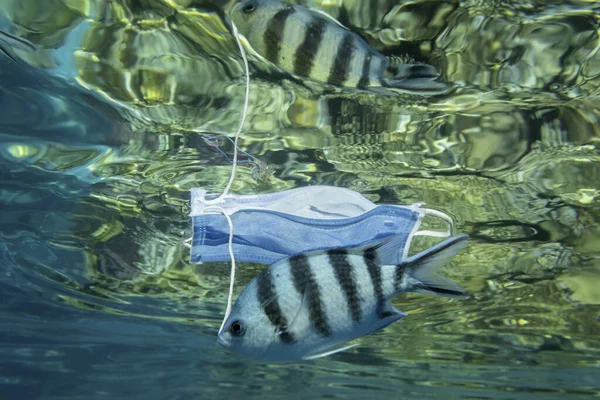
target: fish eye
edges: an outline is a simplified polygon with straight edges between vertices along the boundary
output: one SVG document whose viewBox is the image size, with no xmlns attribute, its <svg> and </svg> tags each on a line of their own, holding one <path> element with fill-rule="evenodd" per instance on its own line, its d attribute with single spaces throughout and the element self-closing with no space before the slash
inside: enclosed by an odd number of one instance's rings
<svg viewBox="0 0 600 400">
<path fill-rule="evenodd" d="M 254 2 L 248 2 L 247 4 L 242 7 L 242 9 L 245 13 L 249 13 L 253 12 L 256 8 Z"/>
<path fill-rule="evenodd" d="M 245 334 L 245 328 L 241 322 L 236 320 L 230 326 L 229 330 L 232 335 L 237 337 L 242 336 Z"/>
</svg>

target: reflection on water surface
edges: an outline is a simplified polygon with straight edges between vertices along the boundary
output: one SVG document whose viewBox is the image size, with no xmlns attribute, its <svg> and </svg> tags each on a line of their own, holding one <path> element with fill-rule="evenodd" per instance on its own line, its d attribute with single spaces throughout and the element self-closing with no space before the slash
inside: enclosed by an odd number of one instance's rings
<svg viewBox="0 0 600 400">
<path fill-rule="evenodd" d="M 600 49 L 598 8 L 594 2 L 472 1 L 307 1 L 302 3 L 328 12 L 384 53 L 433 63 L 454 87 L 446 96 L 428 98 L 341 90 L 308 84 L 252 56 L 250 112 L 239 146 L 270 169 L 259 181 L 249 157 L 243 156 L 232 191 L 240 194 L 272 192 L 300 186 L 326 184 L 350 188 L 379 203 L 405 204 L 421 201 L 454 217 L 457 230 L 473 236 L 467 247 L 444 272 L 470 291 L 474 298 L 460 302 L 411 294 L 397 298 L 394 305 L 411 315 L 403 321 L 362 340 L 359 348 L 316 362 L 281 367 L 255 366 L 217 347 L 216 334 L 224 311 L 228 277 L 228 263 L 190 264 L 182 240 L 190 236 L 189 189 L 200 186 L 220 193 L 229 178 L 232 144 L 216 134 L 232 135 L 239 122 L 244 90 L 242 62 L 222 15 L 230 5 L 208 0 L 26 1 L 8 0 L 0 4 L 0 27 L 35 44 L 14 49 L 24 64 L 20 66 L 0 53 L 0 319 L 3 338 L 0 383 L 10 398 L 217 398 L 242 392 L 251 397 L 305 397 L 308 391 L 324 398 L 354 397 L 552 399 L 599 396 L 597 378 L 600 356 L 599 181 Z M 238 290 L 264 267 L 244 263 L 238 275 Z"/>
</svg>

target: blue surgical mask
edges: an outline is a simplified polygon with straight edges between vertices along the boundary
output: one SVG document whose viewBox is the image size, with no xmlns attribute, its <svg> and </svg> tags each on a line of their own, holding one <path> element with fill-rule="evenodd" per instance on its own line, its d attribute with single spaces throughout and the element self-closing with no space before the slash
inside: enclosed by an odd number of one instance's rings
<svg viewBox="0 0 600 400">
<path fill-rule="evenodd" d="M 214 196 L 207 195 L 203 189 L 192 189 L 191 215 L 193 222 L 193 236 L 191 246 L 191 263 L 230 260 L 228 244 L 230 230 L 227 218 L 221 211 L 230 216 L 233 227 L 233 252 L 236 260 L 270 264 L 295 254 L 318 249 L 358 246 L 395 234 L 404 234 L 406 238 L 398 250 L 397 263 L 407 257 L 412 239 L 415 235 L 450 236 L 452 220 L 445 214 L 421 208 L 421 203 L 409 206 L 385 205 L 376 205 L 358 193 L 347 189 L 328 186 L 310 186 L 271 194 L 240 196 L 227 196 L 218 203 L 219 212 L 212 203 Z M 447 232 L 417 231 L 426 214 L 433 214 L 446 220 L 451 227 Z"/>
</svg>

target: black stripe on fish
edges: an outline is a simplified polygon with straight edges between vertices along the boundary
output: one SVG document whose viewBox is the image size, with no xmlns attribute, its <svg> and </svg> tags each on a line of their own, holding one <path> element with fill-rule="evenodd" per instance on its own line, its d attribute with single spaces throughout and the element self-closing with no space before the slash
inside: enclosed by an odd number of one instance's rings
<svg viewBox="0 0 600 400">
<path fill-rule="evenodd" d="M 363 67 L 360 80 L 359 81 L 357 87 L 360 88 L 364 88 L 368 86 L 369 86 L 370 80 L 369 74 L 370 76 L 370 74 L 372 54 L 368 53 L 363 62 Z"/>
<path fill-rule="evenodd" d="M 381 268 L 376 262 L 373 257 L 370 257 L 366 254 L 364 258 L 364 261 L 367 266 L 367 269 L 371 279 L 377 301 L 376 309 L 376 313 L 380 318 L 383 317 L 383 313 L 386 299 L 383 293 L 382 276 L 381 272 Z"/>
<path fill-rule="evenodd" d="M 279 337 L 285 343 L 295 343 L 295 340 L 293 336 L 287 329 L 288 322 L 281 310 L 276 294 L 274 290 L 275 286 L 272 279 L 271 270 L 265 270 L 260 276 L 257 283 L 257 298 L 262 307 L 265 314 L 270 320 L 271 324 L 275 326 L 277 332 L 283 332 L 286 334 L 280 334 Z"/>
<path fill-rule="evenodd" d="M 360 322 L 362 316 L 361 309 L 361 303 L 358 294 L 357 282 L 352 272 L 352 267 L 348 260 L 346 250 L 341 249 L 327 251 L 327 255 L 335 273 L 336 278 L 342 289 L 346 297 L 347 305 L 352 317 L 355 322 Z"/>
<path fill-rule="evenodd" d="M 331 335 L 332 331 L 327 322 L 326 316 L 322 304 L 320 290 L 316 282 L 306 255 L 302 254 L 298 254 L 289 258 L 290 268 L 295 289 L 304 300 L 308 301 L 309 319 L 319 335 L 323 337 L 327 337 Z M 306 291 L 309 292 L 305 299 Z"/>
<path fill-rule="evenodd" d="M 409 269 L 409 264 L 402 263 L 397 265 L 395 269 L 394 280 L 394 287 L 396 291 L 400 291 L 402 288 L 402 283 L 404 278 L 404 274 L 407 269 L 408 267 Z"/>
<path fill-rule="evenodd" d="M 296 12 L 295 7 L 290 6 L 281 10 L 275 14 L 269 23 L 267 28 L 263 35 L 263 39 L 265 46 L 265 58 L 275 64 L 278 64 L 279 55 L 281 48 L 281 42 L 283 38 L 286 21 L 288 17 Z"/>
<path fill-rule="evenodd" d="M 349 70 L 350 72 L 352 58 L 356 49 L 354 43 L 355 39 L 352 33 L 346 33 L 338 50 L 327 81 L 329 84 L 341 86 L 345 83 L 348 78 Z"/>
<path fill-rule="evenodd" d="M 309 76 L 314 65 L 314 60 L 323 38 L 324 33 L 328 23 L 330 23 L 323 18 L 313 18 L 307 28 L 305 34 L 304 40 L 296 52 L 294 63 L 294 73 L 298 75 Z"/>
</svg>

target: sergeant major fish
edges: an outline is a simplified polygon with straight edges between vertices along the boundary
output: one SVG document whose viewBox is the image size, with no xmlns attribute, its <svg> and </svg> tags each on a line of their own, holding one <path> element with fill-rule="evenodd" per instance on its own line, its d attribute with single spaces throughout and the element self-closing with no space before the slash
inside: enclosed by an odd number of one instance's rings
<svg viewBox="0 0 600 400">
<path fill-rule="evenodd" d="M 468 298 L 466 292 L 454 282 L 435 274 L 436 270 L 457 254 L 466 245 L 467 235 L 456 236 L 408 259 L 397 265 L 392 263 L 407 236 L 402 234 L 392 236 L 370 245 L 344 249 L 321 250 L 295 255 L 273 264 L 257 276 L 243 289 L 218 335 L 218 343 L 231 351 L 255 360 L 266 362 L 290 362 L 316 358 L 332 354 L 354 346 L 336 348 L 341 344 L 379 330 L 406 316 L 391 304 L 390 299 L 401 292 L 418 292 L 457 298 Z"/>
<path fill-rule="evenodd" d="M 446 84 L 434 81 L 440 75 L 433 66 L 424 64 L 405 64 L 394 67 L 393 76 L 389 78 L 383 76 L 387 70 L 391 71 L 388 59 L 370 46 L 358 35 L 352 32 L 326 14 L 276 0 L 245 0 L 233 6 L 229 14 L 233 22 L 255 51 L 270 62 L 293 74 L 333 85 L 358 88 L 387 87 L 406 90 L 412 92 L 434 94 L 447 92 Z"/>
</svg>

